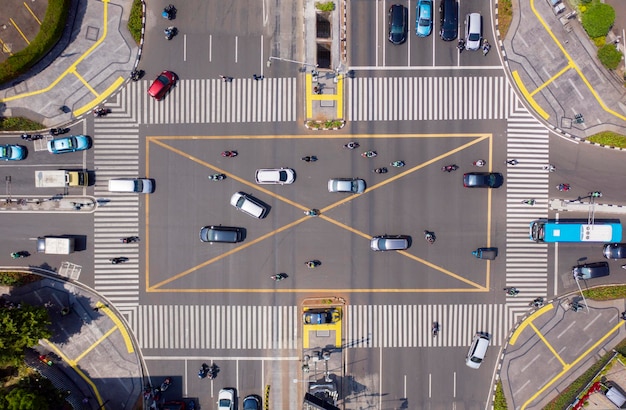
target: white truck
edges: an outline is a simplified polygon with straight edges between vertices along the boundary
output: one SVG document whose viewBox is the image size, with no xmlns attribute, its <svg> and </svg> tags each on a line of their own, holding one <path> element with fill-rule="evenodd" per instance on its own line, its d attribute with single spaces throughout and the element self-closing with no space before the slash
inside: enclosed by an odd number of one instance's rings
<svg viewBox="0 0 626 410">
<path fill-rule="evenodd" d="M 48 254 L 53 254 L 64 255 L 72 253 L 74 251 L 75 243 L 75 239 L 72 237 L 62 237 L 46 236 L 44 237 L 39 237 L 37 241 L 37 252 Z"/>
<path fill-rule="evenodd" d="M 88 186 L 88 173 L 85 171 L 50 170 L 49 170 L 42 170 L 38 171 L 35 171 L 35 183 L 36 187 L 73 187 Z"/>
</svg>

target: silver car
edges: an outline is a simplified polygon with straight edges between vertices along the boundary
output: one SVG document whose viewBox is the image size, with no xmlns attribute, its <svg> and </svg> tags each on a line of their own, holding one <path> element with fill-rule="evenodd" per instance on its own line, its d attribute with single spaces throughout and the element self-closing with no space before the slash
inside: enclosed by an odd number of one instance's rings
<svg viewBox="0 0 626 410">
<path fill-rule="evenodd" d="M 361 179 L 343 178 L 333 178 L 328 181 L 328 192 L 338 192 L 355 193 L 359 194 L 364 192 L 366 186 L 365 181 Z"/>
<path fill-rule="evenodd" d="M 260 169 L 256 170 L 255 175 L 255 180 L 257 184 L 292 184 L 295 179 L 295 173 L 293 169 L 287 168 L 280 168 L 278 169 Z"/>
</svg>

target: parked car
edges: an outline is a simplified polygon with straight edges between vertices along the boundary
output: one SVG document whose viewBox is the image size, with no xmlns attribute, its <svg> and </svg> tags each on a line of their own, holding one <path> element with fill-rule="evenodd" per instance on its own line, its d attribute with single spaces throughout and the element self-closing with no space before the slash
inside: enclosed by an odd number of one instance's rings
<svg viewBox="0 0 626 410">
<path fill-rule="evenodd" d="M 177 76 L 172 72 L 167 70 L 160 73 L 150 86 L 148 90 L 149 95 L 158 101 L 162 100 L 167 92 L 174 86 L 177 80 Z"/>
<path fill-rule="evenodd" d="M 7 161 L 12 160 L 23 160 L 26 156 L 27 151 L 25 147 L 18 145 L 0 145 L 0 160 L 3 160 Z"/>
<path fill-rule="evenodd" d="M 608 259 L 622 259 L 626 258 L 626 243 L 613 243 L 604 245 L 603 250 L 604 257 Z"/>
<path fill-rule="evenodd" d="M 55 139 L 48 141 L 47 146 L 49 152 L 55 154 L 67 153 L 89 149 L 91 145 L 91 141 L 88 136 L 82 135 L 77 135 L 75 136 L 71 136 Z"/>
<path fill-rule="evenodd" d="M 255 180 L 257 184 L 292 184 L 295 179 L 295 173 L 293 169 L 287 168 L 279 168 L 277 169 L 260 169 L 256 170 L 255 175 Z"/>
<path fill-rule="evenodd" d="M 235 394 L 235 390 L 232 388 L 224 388 L 219 391 L 218 396 L 218 410 L 233 410 L 234 408 Z"/>
<path fill-rule="evenodd" d="M 391 6 L 388 13 L 389 27 L 389 34 L 388 39 L 392 44 L 397 45 L 404 43 L 406 41 L 406 37 L 408 17 L 407 9 L 401 5 L 397 4 Z"/>
<path fill-rule="evenodd" d="M 243 410 L 261 410 L 261 400 L 259 396 L 255 395 L 249 395 L 244 398 L 243 403 Z"/>
<path fill-rule="evenodd" d="M 409 237 L 404 235 L 380 235 L 372 238 L 371 241 L 371 249 L 375 251 L 405 250 L 409 247 L 410 243 Z"/>
<path fill-rule="evenodd" d="M 466 50 L 477 50 L 481 47 L 482 37 L 482 16 L 478 13 L 471 13 L 466 15 L 465 26 L 466 31 L 465 36 L 465 46 Z"/>
<path fill-rule="evenodd" d="M 303 320 L 304 324 L 329 324 L 338 322 L 341 318 L 341 314 L 339 310 L 334 308 L 330 308 L 326 309 L 312 309 L 306 310 L 303 314 Z"/>
<path fill-rule="evenodd" d="M 452 41 L 456 39 L 458 35 L 458 5 L 457 0 L 441 0 L 440 7 L 440 36 L 443 41 Z"/>
<path fill-rule="evenodd" d="M 433 22 L 432 19 L 433 4 L 432 0 L 419 0 L 416 7 L 416 35 L 420 37 L 425 37 L 431 34 Z"/>
<path fill-rule="evenodd" d="M 609 266 L 608 262 L 593 262 L 591 263 L 586 263 L 581 265 L 573 266 L 572 269 L 572 273 L 575 279 L 581 280 L 585 280 L 607 276 L 610 274 Z"/>
<path fill-rule="evenodd" d="M 333 178 L 328 181 L 328 191 L 331 192 L 361 193 L 363 193 L 365 189 L 365 181 L 361 179 L 343 178 Z"/>
<path fill-rule="evenodd" d="M 464 187 L 468 187 L 472 188 L 476 187 L 483 188 L 496 188 L 500 187 L 503 183 L 504 179 L 502 173 L 475 172 L 464 174 L 463 181 Z"/>
<path fill-rule="evenodd" d="M 200 229 L 200 239 L 202 242 L 215 243 L 237 243 L 243 241 L 243 229 L 238 227 L 222 226 L 206 226 Z"/>
</svg>

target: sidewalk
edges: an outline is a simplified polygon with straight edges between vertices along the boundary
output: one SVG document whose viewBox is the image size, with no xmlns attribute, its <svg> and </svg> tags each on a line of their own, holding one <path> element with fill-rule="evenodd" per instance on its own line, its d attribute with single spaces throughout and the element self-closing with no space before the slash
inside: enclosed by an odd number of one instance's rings
<svg viewBox="0 0 626 410">
<path fill-rule="evenodd" d="M 59 43 L 47 56 L 25 75 L 0 89 L 0 101 L 5 107 L 4 116 L 23 116 L 42 123 L 49 128 L 65 124 L 89 112 L 116 91 L 128 78 L 136 63 L 138 52 L 138 48 L 125 27 L 133 0 L 119 0 L 115 3 L 83 0 L 73 0 L 67 26 Z"/>
<path fill-rule="evenodd" d="M 523 101 L 536 116 L 552 128 L 563 134 L 583 138 L 599 132 L 609 130 L 626 135 L 626 91 L 623 85 L 625 81 L 602 66 L 597 57 L 597 49 L 583 29 L 579 20 L 579 13 L 574 13 L 567 3 L 565 12 L 556 16 L 545 0 L 520 0 L 518 8 L 514 8 L 513 19 L 506 38 L 501 39 L 501 52 L 512 81 Z M 576 122 L 576 114 L 582 114 L 583 122 Z M 610 33 L 609 41 L 616 36 Z"/>
</svg>

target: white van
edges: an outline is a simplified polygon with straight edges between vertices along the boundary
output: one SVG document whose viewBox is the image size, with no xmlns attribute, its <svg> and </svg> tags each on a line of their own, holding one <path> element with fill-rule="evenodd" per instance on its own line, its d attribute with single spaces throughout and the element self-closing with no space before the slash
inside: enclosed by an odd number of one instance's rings
<svg viewBox="0 0 626 410">
<path fill-rule="evenodd" d="M 466 357 L 466 365 L 471 368 L 475 369 L 479 368 L 486 354 L 486 352 L 490 342 L 490 336 L 480 332 L 475 334 L 473 340 Z"/>
<path fill-rule="evenodd" d="M 233 194 L 230 201 L 231 205 L 237 209 L 254 217 L 260 219 L 264 218 L 268 212 L 268 208 L 262 203 L 257 199 L 243 192 L 238 192 Z"/>
<path fill-rule="evenodd" d="M 118 192 L 139 193 L 143 193 L 148 194 L 154 192 L 154 185 L 152 179 L 138 178 L 121 178 L 119 179 L 113 179 L 109 180 L 108 187 L 109 192 Z"/>
</svg>

